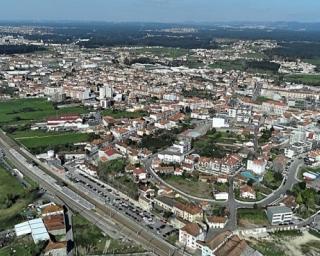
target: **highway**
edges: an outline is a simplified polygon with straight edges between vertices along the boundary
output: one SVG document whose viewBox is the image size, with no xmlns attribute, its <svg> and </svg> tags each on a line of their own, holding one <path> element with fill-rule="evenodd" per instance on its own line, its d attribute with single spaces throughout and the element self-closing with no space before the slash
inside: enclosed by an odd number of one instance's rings
<svg viewBox="0 0 320 256">
<path fill-rule="evenodd" d="M 74 187 L 72 183 L 68 184 L 68 188 L 73 190 L 76 193 L 95 206 L 95 209 L 89 209 L 77 201 L 73 200 L 62 191 L 62 187 L 57 184 L 57 181 L 61 181 L 65 182 L 65 180 L 59 180 L 62 179 L 50 171 L 51 170 L 39 162 L 35 157 L 27 156 L 13 140 L 8 137 L 1 131 L 0 134 L 0 146 L 3 150 L 6 156 L 22 173 L 39 183 L 39 185 L 48 191 L 53 195 L 59 198 L 69 206 L 74 212 L 78 212 L 91 222 L 97 226 L 102 230 L 106 230 L 110 232 L 110 226 L 113 225 L 115 230 L 117 230 L 126 236 L 139 243 L 147 249 L 157 255 L 163 256 L 168 255 L 175 255 L 180 256 L 188 254 L 180 250 L 159 237 L 149 232 L 139 224 L 129 219 L 110 207 L 94 199 L 89 197 Z M 22 161 L 16 154 L 20 154 L 27 160 L 36 162 L 45 174 L 35 172 L 27 162 Z"/>
</svg>

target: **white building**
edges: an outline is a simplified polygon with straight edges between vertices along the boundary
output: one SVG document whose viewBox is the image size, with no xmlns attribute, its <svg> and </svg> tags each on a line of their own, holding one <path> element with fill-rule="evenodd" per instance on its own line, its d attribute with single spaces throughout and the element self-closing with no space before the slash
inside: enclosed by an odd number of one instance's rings
<svg viewBox="0 0 320 256">
<path fill-rule="evenodd" d="M 256 174 L 260 176 L 263 175 L 266 169 L 267 161 L 265 159 L 259 158 L 261 159 L 249 160 L 247 162 L 247 170 L 249 170 Z"/>
<path fill-rule="evenodd" d="M 229 127 L 229 124 L 227 124 L 225 118 L 218 117 L 214 117 L 212 121 L 212 127 L 215 128 L 222 128 Z"/>
<path fill-rule="evenodd" d="M 197 248 L 200 249 L 198 244 L 197 241 L 198 240 L 204 240 L 205 236 L 205 234 L 203 230 L 198 224 L 194 223 L 187 223 L 183 228 L 179 230 L 179 242 L 187 247 L 191 249 L 196 250 Z"/>
<path fill-rule="evenodd" d="M 283 206 L 272 206 L 267 208 L 267 215 L 269 222 L 273 225 L 277 225 L 286 223 L 290 223 L 292 221 L 293 213 L 291 209 L 287 207 Z"/>
</svg>

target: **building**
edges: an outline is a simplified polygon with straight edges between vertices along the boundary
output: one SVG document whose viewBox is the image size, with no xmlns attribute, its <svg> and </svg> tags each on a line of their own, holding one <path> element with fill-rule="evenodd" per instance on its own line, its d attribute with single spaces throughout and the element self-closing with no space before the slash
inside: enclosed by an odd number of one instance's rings
<svg viewBox="0 0 320 256">
<path fill-rule="evenodd" d="M 292 221 L 293 213 L 291 209 L 285 206 L 271 206 L 267 208 L 267 216 L 269 221 L 272 225 L 276 225 L 289 223 Z"/>
<path fill-rule="evenodd" d="M 167 163 L 182 163 L 184 159 L 184 154 L 180 152 L 180 149 L 171 147 L 171 148 L 160 153 L 158 153 L 158 157 L 162 162 Z"/>
<path fill-rule="evenodd" d="M 260 176 L 264 174 L 267 163 L 267 161 L 266 160 L 262 158 L 257 158 L 259 159 L 249 160 L 247 162 L 247 170 L 251 171 L 256 174 Z"/>
<path fill-rule="evenodd" d="M 90 127 L 86 124 L 83 124 L 83 119 L 78 115 L 63 115 L 55 118 L 51 118 L 47 119 L 47 125 L 46 123 L 47 128 L 49 131 L 60 130 L 73 130 L 84 129 Z"/>
<path fill-rule="evenodd" d="M 220 229 L 224 228 L 226 224 L 228 219 L 226 218 L 228 217 L 222 216 L 207 216 L 206 219 L 207 225 L 208 223 L 209 228 L 217 229 L 221 228 Z"/>
<path fill-rule="evenodd" d="M 46 228 L 41 218 L 37 218 L 32 220 L 21 223 L 14 226 L 15 232 L 17 237 L 23 236 L 26 235 L 31 234 L 32 237 L 35 243 L 37 243 L 41 241 L 45 241 L 50 239 L 49 233 L 48 233 Z"/>
<path fill-rule="evenodd" d="M 240 239 L 238 235 L 234 235 L 229 231 L 225 231 L 213 237 L 212 239 L 205 242 L 199 242 L 201 245 L 201 255 L 204 256 L 264 256 L 260 252 L 250 247 L 244 239 Z"/>
<path fill-rule="evenodd" d="M 197 242 L 197 240 L 203 240 L 205 235 L 205 234 L 202 228 L 199 224 L 193 223 L 187 223 L 183 228 L 179 230 L 179 243 L 180 243 L 191 249 L 195 250 L 200 248 Z"/>
<path fill-rule="evenodd" d="M 53 235 L 65 235 L 66 233 L 65 219 L 64 212 L 63 208 L 59 206 L 55 205 L 48 205 L 42 209 L 42 218 L 45 226 L 48 232 Z"/>
<path fill-rule="evenodd" d="M 54 242 L 50 241 L 44 250 L 44 256 L 67 256 L 67 241 L 58 242 Z"/>
<path fill-rule="evenodd" d="M 229 124 L 227 123 L 225 118 L 219 117 L 214 117 L 212 120 L 212 127 L 215 128 L 222 128 L 229 127 Z"/>
<path fill-rule="evenodd" d="M 256 194 L 254 190 L 251 186 L 245 185 L 241 187 L 240 188 L 240 197 L 242 198 L 255 200 L 256 198 Z"/>
<path fill-rule="evenodd" d="M 173 207 L 172 210 L 172 211 L 176 216 L 181 218 L 190 222 L 196 222 L 197 220 L 201 220 L 203 217 L 203 211 L 199 206 L 192 204 L 187 203 L 185 204 L 178 202 L 176 202 Z"/>
</svg>

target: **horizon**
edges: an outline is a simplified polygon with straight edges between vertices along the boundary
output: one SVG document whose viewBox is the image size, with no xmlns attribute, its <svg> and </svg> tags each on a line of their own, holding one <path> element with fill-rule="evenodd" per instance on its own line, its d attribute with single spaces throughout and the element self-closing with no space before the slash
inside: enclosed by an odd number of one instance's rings
<svg viewBox="0 0 320 256">
<path fill-rule="evenodd" d="M 223 1 L 211 0 L 113 0 L 106 1 L 100 0 L 57 0 L 53 1 L 49 0 L 28 0 L 30 1 L 13 0 L 7 1 L 5 0 L 0 11 L 0 21 L 25 21 L 32 22 L 49 21 L 54 22 L 64 21 L 68 22 L 72 21 L 91 22 L 119 22 L 164 23 L 228 23 L 251 22 L 287 22 L 316 23 L 320 22 L 320 18 L 316 10 L 320 10 L 320 3 L 312 0 L 298 1 L 300 0 L 264 0 L 260 1 L 250 0 L 227 0 Z"/>
</svg>

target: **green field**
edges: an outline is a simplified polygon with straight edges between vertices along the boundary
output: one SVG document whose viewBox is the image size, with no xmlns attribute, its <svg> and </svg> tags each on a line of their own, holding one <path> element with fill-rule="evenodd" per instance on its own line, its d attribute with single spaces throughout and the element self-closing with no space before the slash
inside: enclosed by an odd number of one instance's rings
<svg viewBox="0 0 320 256">
<path fill-rule="evenodd" d="M 116 119 L 125 118 L 131 118 L 129 119 L 139 118 L 147 115 L 147 112 L 143 111 L 139 111 L 131 112 L 124 111 L 111 109 L 106 109 L 108 110 L 104 110 L 102 113 L 103 116 L 110 116 Z"/>
<path fill-rule="evenodd" d="M 20 214 L 27 205 L 33 201 L 34 197 L 34 193 L 28 193 L 15 177 L 8 172 L 0 165 L 0 230 L 8 228 L 12 228 L 14 224 L 16 224 L 21 218 Z"/>
<path fill-rule="evenodd" d="M 244 227 L 253 227 L 259 225 L 259 226 L 264 225 L 268 225 L 268 220 L 265 211 L 262 209 L 238 209 L 237 212 L 237 217 L 239 226 Z"/>
<path fill-rule="evenodd" d="M 62 133 L 51 132 L 37 131 L 19 131 L 12 134 L 12 137 L 25 146 L 30 149 L 42 147 L 47 147 L 59 145 L 72 144 L 80 142 L 86 142 L 89 138 L 89 134 L 85 133 L 64 132 Z"/>
<path fill-rule="evenodd" d="M 46 118 L 55 116 L 63 114 L 79 114 L 87 112 L 83 107 L 73 107 L 58 109 L 54 108 L 53 104 L 42 98 L 38 98 L 36 99 L 16 99 L 8 101 L 0 101 L 0 125 L 9 124 L 22 124 L 35 122 L 45 120 Z"/>
<path fill-rule="evenodd" d="M 320 86 L 320 75 L 297 74 L 295 75 L 288 75 L 284 77 L 284 80 L 288 82 L 297 83 L 299 83 L 314 86 Z"/>
</svg>

